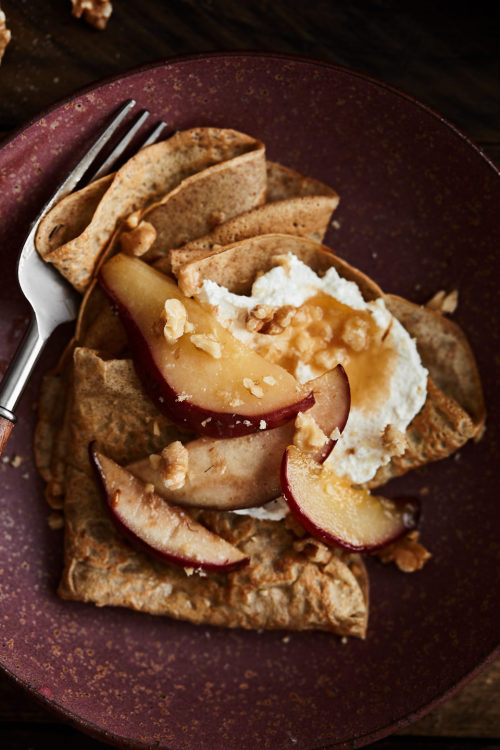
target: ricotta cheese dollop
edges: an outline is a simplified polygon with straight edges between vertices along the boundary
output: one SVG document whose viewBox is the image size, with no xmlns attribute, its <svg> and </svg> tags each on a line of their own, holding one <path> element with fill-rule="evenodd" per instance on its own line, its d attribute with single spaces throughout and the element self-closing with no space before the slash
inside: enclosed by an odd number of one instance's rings
<svg viewBox="0 0 500 750">
<path fill-rule="evenodd" d="M 387 309 L 383 299 L 366 302 L 356 284 L 341 277 L 332 266 L 322 278 L 293 254 L 280 257 L 279 264 L 256 279 L 250 296 L 237 295 L 209 280 L 205 280 L 198 298 L 234 336 L 287 369 L 302 383 L 316 377 L 340 362 L 345 368 L 351 384 L 351 408 L 347 424 L 329 459 L 336 473 L 347 477 L 354 483 L 361 484 L 372 479 L 379 467 L 387 464 L 396 451 L 394 435 L 403 436 L 409 423 L 422 407 L 426 398 L 427 371 L 422 365 L 415 342 L 404 328 Z M 258 304 L 274 310 L 290 306 L 309 313 L 309 327 L 300 326 L 300 316 L 277 336 L 250 330 L 246 323 L 249 314 Z"/>
</svg>

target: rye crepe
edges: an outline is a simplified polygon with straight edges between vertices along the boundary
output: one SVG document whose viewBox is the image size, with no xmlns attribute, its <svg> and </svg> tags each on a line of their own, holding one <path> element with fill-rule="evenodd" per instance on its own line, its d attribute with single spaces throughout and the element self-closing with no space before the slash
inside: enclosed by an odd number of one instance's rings
<svg viewBox="0 0 500 750">
<path fill-rule="evenodd" d="M 176 429 L 156 410 L 143 391 L 128 360 L 103 360 L 90 350 L 78 347 L 75 351 L 68 481 L 65 502 L 65 565 L 59 592 L 63 598 L 94 602 L 98 605 L 118 605 L 204 624 L 249 628 L 320 629 L 343 635 L 365 637 L 368 608 L 368 586 L 366 572 L 361 558 L 328 548 L 305 534 L 301 528 L 283 521 L 261 521 L 232 513 L 206 512 L 192 514 L 202 523 L 250 556 L 251 564 L 239 571 L 201 576 L 174 566 L 163 564 L 135 549 L 117 533 L 109 519 L 89 461 L 87 447 L 92 440 L 97 440 L 101 450 L 118 462 L 124 464 L 159 449 L 173 439 Z"/>
<path fill-rule="evenodd" d="M 333 265 L 341 276 L 356 283 L 366 301 L 384 297 L 390 309 L 415 338 L 424 363 L 430 371 L 427 398 L 423 408 L 414 418 L 406 431 L 407 447 L 403 456 L 392 458 L 388 464 L 381 467 L 368 485 L 378 487 L 394 477 L 432 461 L 444 458 L 453 453 L 481 430 L 485 419 L 483 394 L 474 356 L 461 329 L 438 313 L 383 293 L 379 286 L 363 273 L 335 255 L 325 247 L 306 238 L 271 234 L 236 243 L 181 267 L 178 273 L 179 286 L 185 295 L 191 296 L 200 291 L 204 279 L 210 279 L 237 294 L 248 294 L 258 272 L 270 270 L 275 264 L 274 256 L 291 251 L 321 276 Z"/>
<path fill-rule="evenodd" d="M 91 220 L 84 230 L 55 248 L 51 248 L 47 242 L 61 221 L 60 210 L 50 211 L 41 222 L 36 239 L 37 249 L 45 260 L 54 264 L 58 269 L 80 292 L 87 288 L 96 262 L 113 232 L 118 222 L 133 212 L 159 199 L 179 185 L 186 178 L 213 165 L 236 157 L 253 150 L 263 151 L 263 144 L 247 135 L 231 130 L 212 128 L 196 128 L 177 133 L 167 140 L 142 149 L 116 172 L 96 207 Z M 79 219 L 73 225 L 77 232 L 82 226 Z"/>
</svg>

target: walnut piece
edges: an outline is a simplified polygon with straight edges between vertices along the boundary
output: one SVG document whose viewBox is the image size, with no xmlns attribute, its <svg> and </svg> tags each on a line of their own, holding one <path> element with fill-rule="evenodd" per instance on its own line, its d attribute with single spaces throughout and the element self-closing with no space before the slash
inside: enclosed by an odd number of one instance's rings
<svg viewBox="0 0 500 750">
<path fill-rule="evenodd" d="M 262 398 L 264 394 L 262 387 L 257 383 L 255 383 L 252 379 L 248 378 L 243 378 L 243 385 L 246 389 L 250 391 L 251 394 L 258 398 Z"/>
<path fill-rule="evenodd" d="M 112 3 L 108 0 L 72 0 L 72 15 L 79 19 L 83 16 L 84 20 L 97 29 L 104 30 L 112 13 Z"/>
<path fill-rule="evenodd" d="M 401 571 L 409 573 L 422 569 L 427 560 L 431 557 L 431 553 L 421 544 L 418 541 L 419 535 L 419 531 L 412 531 L 402 538 L 382 549 L 374 553 L 383 563 L 387 563 L 394 562 Z"/>
<path fill-rule="evenodd" d="M 355 352 L 360 352 L 367 349 L 369 343 L 368 328 L 368 323 L 359 316 L 353 316 L 346 321 L 341 336 L 343 341 Z"/>
<path fill-rule="evenodd" d="M 427 307 L 443 314 L 451 314 L 456 311 L 458 304 L 458 290 L 454 289 L 448 294 L 443 290 L 438 291 L 426 304 Z"/>
<path fill-rule="evenodd" d="M 221 345 L 213 338 L 204 334 L 195 334 L 190 337 L 190 340 L 196 348 L 204 351 L 214 358 L 217 359 L 221 358 Z"/>
<path fill-rule="evenodd" d="M 257 305 L 247 313 L 246 326 L 247 330 L 254 332 L 260 332 L 267 322 L 272 321 L 276 308 L 269 305 L 262 305 Z"/>
<path fill-rule="evenodd" d="M 1 61 L 7 46 L 11 39 L 11 33 L 6 24 L 6 17 L 4 12 L 0 8 L 0 61 Z"/>
<path fill-rule="evenodd" d="M 406 435 L 401 431 L 389 423 L 385 428 L 382 435 L 382 440 L 384 445 L 387 449 L 391 456 L 401 456 L 405 453 L 408 444 Z"/>
<path fill-rule="evenodd" d="M 166 487 L 170 489 L 179 489 L 184 486 L 188 468 L 188 451 L 180 441 L 175 441 L 163 449 L 161 454 L 162 470 L 162 478 Z"/>
<path fill-rule="evenodd" d="M 299 412 L 296 417 L 295 422 L 295 430 L 293 438 L 293 444 L 300 450 L 306 453 L 310 453 L 315 451 L 315 449 L 320 448 L 327 442 L 328 438 L 319 427 L 313 417 L 306 413 Z"/>
<path fill-rule="evenodd" d="M 172 298 L 166 300 L 162 311 L 161 320 L 163 324 L 163 334 L 167 342 L 172 345 L 183 335 L 186 330 L 187 320 L 187 312 L 183 303 L 179 299 Z"/>
<path fill-rule="evenodd" d="M 122 251 L 128 255 L 138 257 L 143 256 L 152 246 L 156 239 L 156 231 L 153 225 L 146 221 L 142 221 L 134 228 L 127 232 L 123 232 L 120 236 L 120 242 Z"/>
<path fill-rule="evenodd" d="M 53 530 L 61 530 L 64 526 L 64 518 L 62 514 L 54 512 L 49 515 L 47 519 L 48 526 Z"/>
<path fill-rule="evenodd" d="M 298 310 L 293 305 L 286 305 L 276 308 L 269 305 L 262 305 L 258 304 L 247 314 L 246 326 L 247 330 L 264 334 L 275 335 L 282 333 L 292 322 Z"/>
</svg>

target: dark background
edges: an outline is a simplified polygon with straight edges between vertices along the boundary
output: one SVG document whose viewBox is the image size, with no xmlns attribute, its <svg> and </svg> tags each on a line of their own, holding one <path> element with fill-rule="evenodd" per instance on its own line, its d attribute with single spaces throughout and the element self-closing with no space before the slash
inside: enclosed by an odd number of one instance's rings
<svg viewBox="0 0 500 750">
<path fill-rule="evenodd" d="M 115 0 L 113 14 L 105 31 L 98 31 L 71 16 L 69 0 L 4 0 L 0 4 L 6 15 L 13 37 L 0 67 L 0 138 L 9 137 L 15 129 L 47 107 L 96 80 L 173 55 L 230 50 L 255 50 L 291 53 L 344 65 L 398 87 L 440 113 L 483 149 L 496 164 L 500 166 L 500 3 L 476 2 L 345 1 L 258 0 L 251 2 L 232 0 Z M 435 750 L 500 750 L 500 665 L 499 661 L 473 680 L 461 693 L 401 734 L 374 744 L 378 750 L 391 748 Z M 106 747 L 58 722 L 0 674 L 0 749 L 13 750 L 72 747 L 76 750 Z"/>
</svg>

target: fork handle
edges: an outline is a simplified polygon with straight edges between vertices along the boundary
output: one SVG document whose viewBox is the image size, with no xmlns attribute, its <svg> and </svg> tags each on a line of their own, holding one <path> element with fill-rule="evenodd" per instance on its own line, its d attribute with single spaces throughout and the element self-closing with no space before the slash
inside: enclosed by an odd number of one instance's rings
<svg viewBox="0 0 500 750">
<path fill-rule="evenodd" d="M 16 352 L 0 385 L 0 457 L 3 452 L 15 422 L 14 410 L 46 341 L 39 332 L 35 317 L 31 323 L 23 340 Z"/>
</svg>

